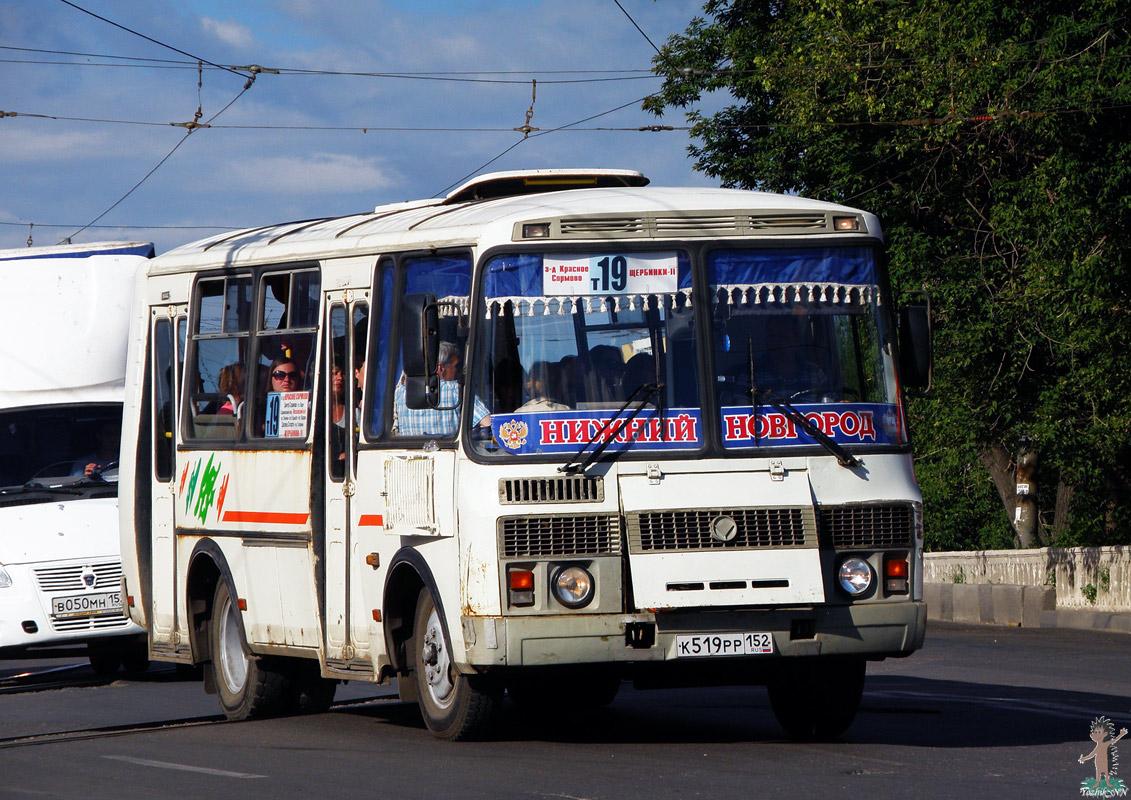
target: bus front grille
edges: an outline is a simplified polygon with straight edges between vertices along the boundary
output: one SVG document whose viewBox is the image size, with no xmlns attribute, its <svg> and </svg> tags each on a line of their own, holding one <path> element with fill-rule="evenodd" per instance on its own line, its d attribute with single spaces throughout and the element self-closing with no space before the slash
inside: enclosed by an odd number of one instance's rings
<svg viewBox="0 0 1131 800">
<path fill-rule="evenodd" d="M 504 478 L 499 480 L 499 502 L 504 505 L 517 504 L 600 502 L 604 500 L 603 478 L 577 475 L 533 478 Z"/>
<path fill-rule="evenodd" d="M 725 550 L 791 547 L 815 547 L 817 543 L 815 515 L 811 506 L 778 508 L 665 510 L 652 512 L 633 513 L 626 516 L 626 531 L 631 552 Z"/>
<path fill-rule="evenodd" d="M 916 525 L 913 506 L 909 504 L 848 505 L 820 508 L 821 531 L 834 548 L 870 548 L 907 547 L 912 545 Z"/>
<path fill-rule="evenodd" d="M 499 519 L 499 533 L 502 556 L 510 558 L 606 555 L 615 555 L 621 553 L 619 521 L 614 515 L 547 515 L 505 518 Z"/>
</svg>

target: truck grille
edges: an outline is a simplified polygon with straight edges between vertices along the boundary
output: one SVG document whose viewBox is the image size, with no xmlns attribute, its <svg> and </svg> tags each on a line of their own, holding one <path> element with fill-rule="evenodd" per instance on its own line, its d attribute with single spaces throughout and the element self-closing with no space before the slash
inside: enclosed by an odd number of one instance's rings
<svg viewBox="0 0 1131 800">
<path fill-rule="evenodd" d="M 41 591 L 49 593 L 68 591 L 85 591 L 90 589 L 105 591 L 120 589 L 122 569 L 119 561 L 92 564 L 42 568 L 34 570 L 37 582 Z M 91 587 L 84 584 L 82 576 L 87 566 L 94 572 L 96 579 L 95 585 Z"/>
<path fill-rule="evenodd" d="M 617 517 L 609 515 L 549 515 L 506 518 L 499 519 L 499 532 L 503 557 L 525 557 L 599 555 L 616 554 L 621 553 L 619 521 Z"/>
<path fill-rule="evenodd" d="M 819 509 L 822 532 L 834 548 L 878 548 L 911 546 L 915 531 L 915 514 L 912 504 L 892 504 L 888 505 L 865 505 L 826 507 Z"/>
<path fill-rule="evenodd" d="M 54 632 L 62 633 L 80 631 L 94 631 L 123 628 L 129 624 L 129 619 L 124 615 L 90 617 L 59 620 L 51 618 L 51 626 Z"/>
<path fill-rule="evenodd" d="M 812 506 L 779 508 L 689 510 L 669 510 L 629 514 L 625 519 L 630 551 L 635 552 L 672 551 L 689 551 L 711 549 L 745 549 L 816 546 L 816 523 Z M 736 529 L 733 538 L 726 542 L 712 536 L 713 521 L 725 516 L 734 520 Z"/>
</svg>

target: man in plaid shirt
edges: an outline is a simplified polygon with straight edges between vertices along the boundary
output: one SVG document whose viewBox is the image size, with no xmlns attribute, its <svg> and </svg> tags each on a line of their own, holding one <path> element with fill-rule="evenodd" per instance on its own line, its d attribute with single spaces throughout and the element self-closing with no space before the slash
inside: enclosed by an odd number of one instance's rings
<svg viewBox="0 0 1131 800">
<path fill-rule="evenodd" d="M 395 432 L 401 437 L 421 437 L 426 436 L 445 437 L 453 435 L 458 428 L 460 393 L 458 377 L 461 363 L 461 356 L 458 348 L 451 342 L 441 342 L 439 349 L 437 372 L 440 377 L 439 408 L 411 409 L 407 407 L 405 397 L 406 389 L 403 380 L 396 388 L 394 397 L 395 415 Z M 472 418 L 473 426 L 490 425 L 489 411 L 480 399 L 475 397 Z"/>
</svg>

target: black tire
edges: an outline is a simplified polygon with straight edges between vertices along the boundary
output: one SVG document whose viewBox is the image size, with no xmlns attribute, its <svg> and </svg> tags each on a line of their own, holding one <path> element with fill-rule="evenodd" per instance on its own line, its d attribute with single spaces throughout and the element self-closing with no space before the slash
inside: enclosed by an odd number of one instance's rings
<svg viewBox="0 0 1131 800">
<path fill-rule="evenodd" d="M 429 591 L 422 588 L 418 599 L 411 645 L 413 676 L 419 695 L 418 705 L 426 726 L 437 737 L 449 740 L 466 740 L 480 737 L 486 732 L 502 697 L 502 688 L 483 676 L 470 676 L 459 673 L 452 663 L 451 650 L 437 609 Z"/>
<path fill-rule="evenodd" d="M 570 676 L 562 673 L 542 674 L 518 674 L 507 680 L 507 691 L 513 702 L 524 710 L 537 712 L 574 709 L 593 710 L 606 707 L 614 701 L 622 682 L 620 676 L 610 673 L 583 674 Z"/>
<path fill-rule="evenodd" d="M 117 674 L 122 663 L 120 650 L 115 647 L 107 647 L 98 645 L 88 644 L 87 648 L 89 662 L 95 674 L 101 677 L 110 677 Z"/>
<path fill-rule="evenodd" d="M 244 638 L 241 616 L 226 582 L 222 580 L 217 585 L 209 628 L 211 648 L 211 666 L 218 697 L 224 714 L 232 720 L 269 716 L 284 709 L 288 695 L 292 690 L 292 683 L 284 671 L 274 668 L 270 660 L 250 654 Z"/>
<path fill-rule="evenodd" d="M 120 649 L 120 654 L 123 667 L 129 673 L 139 674 L 147 672 L 149 666 L 148 643 L 146 637 L 142 636 Z"/>
<path fill-rule="evenodd" d="M 850 727 L 860 707 L 866 671 L 866 663 L 864 658 L 804 658 L 783 666 L 782 670 L 767 686 L 772 709 L 780 725 L 791 738 L 802 740 L 823 740 L 838 737 Z"/>
<path fill-rule="evenodd" d="M 289 672 L 292 683 L 289 696 L 290 711 L 301 714 L 325 713 L 331 706 L 334 699 L 339 681 L 334 679 L 326 679 L 321 676 L 318 661 L 295 659 Z"/>
</svg>

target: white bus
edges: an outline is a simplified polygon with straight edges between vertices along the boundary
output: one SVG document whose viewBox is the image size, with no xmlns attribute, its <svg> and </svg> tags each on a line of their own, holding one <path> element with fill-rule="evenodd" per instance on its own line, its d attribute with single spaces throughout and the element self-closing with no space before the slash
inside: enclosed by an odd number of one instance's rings
<svg viewBox="0 0 1131 800">
<path fill-rule="evenodd" d="M 86 644 L 92 666 L 101 674 L 115 673 L 124 661 L 128 670 L 144 669 L 147 659 L 143 629 L 127 618 L 122 600 L 118 526 L 118 452 L 133 279 L 139 264 L 154 254 L 149 243 L 112 242 L 0 250 L 0 281 L 5 289 L 0 304 L 0 371 L 5 377 L 0 389 L 0 654 L 50 653 L 45 648 Z"/>
<path fill-rule="evenodd" d="M 800 198 L 736 190 L 654 188 L 637 172 L 548 170 L 484 175 L 441 199 L 380 206 L 371 213 L 274 225 L 226 234 L 173 250 L 144 265 L 134 293 L 122 480 L 134 502 L 121 504 L 125 587 L 131 617 L 148 630 L 151 659 L 206 666 L 205 681 L 230 719 L 328 705 L 338 680 L 397 681 L 401 697 L 418 703 L 428 728 L 441 738 L 467 738 L 482 733 L 505 694 L 524 705 L 571 707 L 609 703 L 624 679 L 641 686 L 766 683 L 778 721 L 798 737 L 837 735 L 849 726 L 859 705 L 867 660 L 909 655 L 923 642 L 921 497 L 914 477 L 900 385 L 924 386 L 930 369 L 925 308 L 910 309 L 902 360 L 877 219 L 865 212 Z"/>
</svg>

